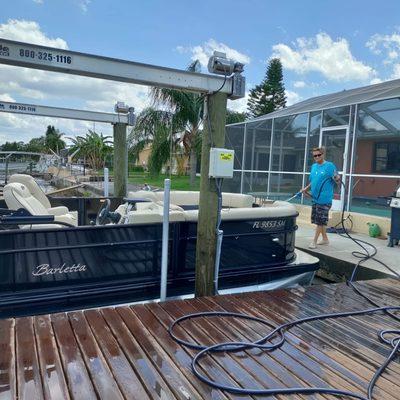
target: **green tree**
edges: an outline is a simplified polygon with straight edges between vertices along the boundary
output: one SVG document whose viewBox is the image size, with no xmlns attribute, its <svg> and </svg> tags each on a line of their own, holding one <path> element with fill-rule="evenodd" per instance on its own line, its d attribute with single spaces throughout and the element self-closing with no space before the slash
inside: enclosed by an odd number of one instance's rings
<svg viewBox="0 0 400 400">
<path fill-rule="evenodd" d="M 151 151 L 148 162 L 148 166 L 150 175 L 155 176 L 159 175 L 163 166 L 167 163 L 171 155 L 171 143 L 173 152 L 179 141 L 174 133 L 178 130 L 175 124 L 174 114 L 167 111 L 157 110 L 152 107 L 148 107 L 138 115 L 135 127 L 128 136 L 129 150 L 135 160 L 137 160 L 141 151 L 149 144 L 151 144 Z"/>
<path fill-rule="evenodd" d="M 113 150 L 112 145 L 111 136 L 104 136 L 101 132 L 99 135 L 96 131 L 89 130 L 86 136 L 81 136 L 73 137 L 69 138 L 73 143 L 70 149 L 71 154 L 78 150 L 76 155 L 81 157 L 85 157 L 86 161 L 89 165 L 89 167 L 96 171 L 100 169 L 104 168 L 106 159 L 110 154 L 111 156 Z"/>
<path fill-rule="evenodd" d="M 250 90 L 249 98 L 247 106 L 249 115 L 253 117 L 264 115 L 285 107 L 286 105 L 286 98 L 283 80 L 282 65 L 279 58 L 272 58 L 269 62 L 264 80 L 261 83 Z"/>
<path fill-rule="evenodd" d="M 24 151 L 25 149 L 24 144 L 21 140 L 21 142 L 15 142 L 17 141 L 11 142 L 6 141 L 3 145 L 0 146 L 0 147 L 2 151 Z"/>
<path fill-rule="evenodd" d="M 46 152 L 45 138 L 46 137 L 42 136 L 38 138 L 32 138 L 25 146 L 25 150 L 31 152 L 37 152 L 42 153 Z"/>
<path fill-rule="evenodd" d="M 66 147 L 66 143 L 62 140 L 63 133 L 59 133 L 61 132 L 53 126 L 49 125 L 47 128 L 45 135 L 45 144 L 46 148 L 53 151 L 58 154 L 60 150 L 65 148 Z"/>
<path fill-rule="evenodd" d="M 172 126 L 175 130 L 174 133 L 178 133 L 179 129 L 180 139 L 183 146 L 185 153 L 189 158 L 190 166 L 190 182 L 191 186 L 195 185 L 196 172 L 198 156 L 198 152 L 196 151 L 200 133 L 200 127 L 202 122 L 203 106 L 203 98 L 199 93 L 184 92 L 172 89 L 162 88 L 154 88 L 152 91 L 152 96 L 155 107 L 166 107 L 168 111 L 173 114 L 173 122 Z M 186 68 L 190 71 L 198 71 L 200 63 L 196 60 Z"/>
<path fill-rule="evenodd" d="M 229 124 L 237 123 L 245 121 L 246 117 L 246 113 L 244 112 L 238 112 L 228 109 L 227 108 L 226 118 L 226 122 L 227 126 Z"/>
</svg>

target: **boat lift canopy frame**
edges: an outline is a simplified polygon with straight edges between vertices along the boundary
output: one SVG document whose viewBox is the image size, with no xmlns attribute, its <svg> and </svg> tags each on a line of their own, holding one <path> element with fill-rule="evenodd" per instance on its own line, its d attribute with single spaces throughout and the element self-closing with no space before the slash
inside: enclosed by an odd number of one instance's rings
<svg viewBox="0 0 400 400">
<path fill-rule="evenodd" d="M 218 91 L 227 94 L 231 99 L 244 97 L 244 90 L 234 94 L 234 77 L 225 78 L 221 76 L 205 74 L 157 66 L 101 56 L 88 54 L 27 43 L 8 40 L 0 38 L 0 63 L 10 65 L 91 77 L 129 83 L 171 88 L 175 89 L 205 93 L 210 93 Z"/>
<path fill-rule="evenodd" d="M 113 113 L 97 112 L 85 110 L 62 108 L 12 102 L 0 101 L 0 112 L 33 115 L 37 116 L 52 117 L 67 119 L 81 120 L 86 121 L 108 123 L 113 124 L 120 123 L 129 125 L 133 125 L 133 119 L 129 118 L 129 114 L 117 114 Z"/>
</svg>

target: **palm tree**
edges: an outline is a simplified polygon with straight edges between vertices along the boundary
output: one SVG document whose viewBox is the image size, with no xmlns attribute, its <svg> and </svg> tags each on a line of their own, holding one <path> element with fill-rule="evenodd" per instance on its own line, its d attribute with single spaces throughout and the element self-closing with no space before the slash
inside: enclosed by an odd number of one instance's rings
<svg viewBox="0 0 400 400">
<path fill-rule="evenodd" d="M 142 111 L 137 118 L 135 127 L 128 136 L 130 151 L 136 161 L 139 154 L 147 145 L 151 143 L 152 147 L 148 165 L 149 171 L 151 175 L 156 176 L 160 173 L 162 168 L 168 161 L 171 155 L 171 143 L 174 150 L 177 140 L 173 132 L 177 131 L 174 115 L 169 112 L 155 109 L 150 107 Z"/>
<path fill-rule="evenodd" d="M 197 93 L 184 92 L 172 89 L 162 88 L 154 88 L 152 91 L 153 102 L 156 107 L 163 106 L 167 107 L 168 111 L 173 113 L 174 125 L 175 128 L 180 128 L 182 132 L 181 141 L 185 150 L 186 155 L 190 157 L 190 183 L 192 187 L 195 182 L 197 164 L 198 148 L 198 143 L 200 132 L 200 127 L 202 122 L 203 106 L 203 97 Z M 197 60 L 188 67 L 188 71 L 198 71 L 199 61 Z"/>
<path fill-rule="evenodd" d="M 77 155 L 85 158 L 90 168 L 96 171 L 102 168 L 104 168 L 106 159 L 113 151 L 112 145 L 111 136 L 104 136 L 101 132 L 99 135 L 96 131 L 89 130 L 86 136 L 78 136 L 73 138 L 69 138 L 73 143 L 71 148 L 71 152 L 78 150 Z"/>
</svg>

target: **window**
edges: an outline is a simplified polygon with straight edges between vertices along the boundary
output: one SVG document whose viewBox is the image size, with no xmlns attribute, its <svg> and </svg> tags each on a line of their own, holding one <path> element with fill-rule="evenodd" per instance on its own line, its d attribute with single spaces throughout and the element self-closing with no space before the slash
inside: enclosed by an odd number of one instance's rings
<svg viewBox="0 0 400 400">
<path fill-rule="evenodd" d="M 375 172 L 396 173 L 400 173 L 400 143 L 396 142 L 381 142 L 375 144 L 375 154 L 374 158 L 375 162 L 374 166 Z"/>
</svg>

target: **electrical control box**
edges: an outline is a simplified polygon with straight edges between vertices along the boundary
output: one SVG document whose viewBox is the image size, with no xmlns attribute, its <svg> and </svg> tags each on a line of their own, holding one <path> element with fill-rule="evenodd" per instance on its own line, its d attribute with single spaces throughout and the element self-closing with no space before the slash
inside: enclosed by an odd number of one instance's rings
<svg viewBox="0 0 400 400">
<path fill-rule="evenodd" d="M 209 177 L 216 178 L 232 178 L 233 176 L 234 154 L 234 150 L 221 148 L 210 148 L 210 156 Z"/>
</svg>

